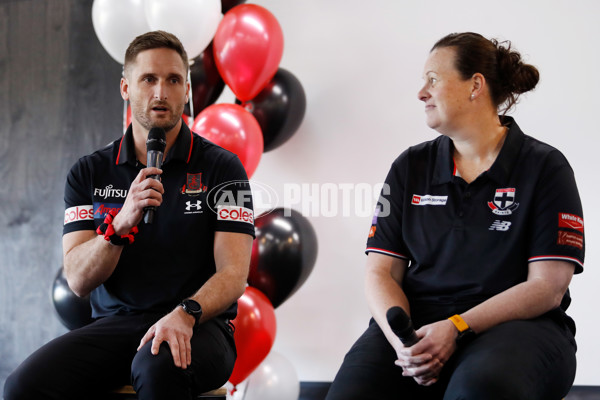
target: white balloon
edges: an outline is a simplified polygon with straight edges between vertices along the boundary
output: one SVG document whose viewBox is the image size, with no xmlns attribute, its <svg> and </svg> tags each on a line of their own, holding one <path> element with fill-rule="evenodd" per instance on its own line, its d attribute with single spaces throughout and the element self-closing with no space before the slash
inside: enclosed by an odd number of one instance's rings
<svg viewBox="0 0 600 400">
<path fill-rule="evenodd" d="M 293 365 L 283 356 L 275 351 L 271 351 L 267 357 L 248 378 L 243 400 L 298 400 L 300 391 L 300 385 L 297 374 Z"/>
<path fill-rule="evenodd" d="M 226 399 L 229 400 L 245 400 L 244 397 L 245 390 L 248 379 L 246 379 L 246 380 L 240 383 L 235 387 L 235 391 L 233 393 L 234 385 L 229 382 L 226 383 L 227 393 Z"/>
<path fill-rule="evenodd" d="M 185 47 L 189 59 L 195 58 L 209 45 L 213 38 L 222 17 L 221 10 L 221 0 L 143 0 L 146 19 L 150 27 L 154 30 L 163 30 L 171 33 L 178 37 Z"/>
<path fill-rule="evenodd" d="M 94 29 L 101 44 L 113 59 L 122 64 L 124 63 L 125 51 L 132 40 L 139 35 L 149 31 L 150 29 L 145 17 L 143 4 L 143 0 L 94 0 L 92 7 L 92 20 Z"/>
</svg>

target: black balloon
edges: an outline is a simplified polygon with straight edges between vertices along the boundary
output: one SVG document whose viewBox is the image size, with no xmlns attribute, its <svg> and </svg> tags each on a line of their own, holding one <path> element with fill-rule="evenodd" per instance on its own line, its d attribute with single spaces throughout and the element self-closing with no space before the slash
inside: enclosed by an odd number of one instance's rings
<svg viewBox="0 0 600 400">
<path fill-rule="evenodd" d="M 238 5 L 245 3 L 246 0 L 221 0 L 222 8 L 222 13 L 224 14 L 232 8 Z"/>
<path fill-rule="evenodd" d="M 287 141 L 298 129 L 304 117 L 306 109 L 306 95 L 300 82 L 292 73 L 280 67 L 272 80 L 259 93 L 256 97 L 244 104 L 245 108 L 252 113 L 257 120 L 262 130 L 264 142 L 264 152 L 275 149 Z M 235 103 L 242 104 L 237 99 Z"/>
<path fill-rule="evenodd" d="M 307 279 L 313 269 L 316 260 L 318 249 L 316 233 L 308 220 L 297 211 L 289 209 L 278 208 L 270 213 L 258 217 L 255 221 L 256 239 L 253 247 L 248 284 L 258 289 L 268 297 L 275 309 L 298 290 Z"/>
<path fill-rule="evenodd" d="M 216 101 L 223 91 L 225 84 L 218 71 L 215 63 L 213 51 L 213 43 L 211 42 L 207 48 L 198 56 L 193 60 L 193 64 L 190 67 L 190 72 L 191 88 L 194 111 L 194 116 L 198 115 L 201 111 Z M 190 116 L 190 111 L 188 105 L 186 105 L 185 113 Z"/>
<path fill-rule="evenodd" d="M 71 330 L 84 326 L 92 322 L 90 301 L 89 296 L 83 297 L 79 297 L 73 293 L 69 287 L 62 266 L 58 272 L 55 278 L 52 289 L 52 300 L 60 321 L 66 327 Z"/>
</svg>

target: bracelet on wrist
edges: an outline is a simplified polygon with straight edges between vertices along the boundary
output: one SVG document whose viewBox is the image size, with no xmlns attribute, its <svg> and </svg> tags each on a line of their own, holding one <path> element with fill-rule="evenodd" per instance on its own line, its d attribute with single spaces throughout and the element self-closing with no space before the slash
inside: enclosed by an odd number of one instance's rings
<svg viewBox="0 0 600 400">
<path fill-rule="evenodd" d="M 460 315 L 456 314 L 448 318 L 454 325 L 459 332 L 456 341 L 457 345 L 462 345 L 471 341 L 476 335 L 475 333 Z"/>
<path fill-rule="evenodd" d="M 459 332 L 460 333 L 464 332 L 465 331 L 470 328 L 469 326 L 463 319 L 460 315 L 456 314 L 448 318 L 455 326 Z"/>
<path fill-rule="evenodd" d="M 112 209 L 106 216 L 102 224 L 98 227 L 96 231 L 99 235 L 103 235 L 104 239 L 114 245 L 122 246 L 134 243 L 135 238 L 134 235 L 138 233 L 138 229 L 136 225 L 130 230 L 128 234 L 124 235 L 120 235 L 116 234 L 114 228 L 112 224 L 114 218 L 118 212 Z"/>
</svg>

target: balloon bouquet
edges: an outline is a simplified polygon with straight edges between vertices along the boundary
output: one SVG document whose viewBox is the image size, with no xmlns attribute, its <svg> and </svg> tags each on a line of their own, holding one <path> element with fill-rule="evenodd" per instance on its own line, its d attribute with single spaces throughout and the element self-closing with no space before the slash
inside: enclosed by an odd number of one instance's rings
<svg viewBox="0 0 600 400">
<path fill-rule="evenodd" d="M 243 4 L 246 0 L 174 0 L 167 2 L 160 0 L 94 0 L 92 7 L 92 22 L 99 41 L 114 60 L 123 65 L 125 51 L 132 39 L 145 32 L 158 29 L 173 33 L 182 41 L 190 59 L 191 95 L 183 119 L 192 129 L 209 140 L 237 154 L 250 177 L 258 166 L 262 153 L 275 149 L 287 141 L 298 129 L 304 117 L 306 106 L 305 92 L 299 81 L 291 72 L 279 67 L 283 52 L 283 33 L 277 20 L 267 9 L 254 4 Z M 237 97 L 235 104 L 215 104 L 223 91 L 226 84 Z M 124 103 L 124 130 L 131 123 L 131 109 Z"/>
<path fill-rule="evenodd" d="M 183 118 L 192 130 L 211 141 L 237 154 L 250 178 L 258 166 L 262 153 L 277 148 L 287 141 L 299 127 L 305 114 L 306 98 L 301 83 L 291 72 L 279 67 L 283 52 L 283 34 L 278 21 L 267 9 L 254 4 L 244 4 L 244 0 L 94 0 L 92 7 L 92 22 L 99 41 L 113 59 L 123 65 L 125 49 L 135 37 L 150 30 L 161 29 L 173 33 L 182 41 L 191 60 L 190 76 L 192 96 Z M 309 276 L 314 266 L 318 250 L 316 234 L 309 221 L 295 210 L 279 208 L 255 218 L 256 238 L 253 245 L 248 285 L 238 304 L 235 338 L 238 356 L 230 381 L 233 386 L 231 397 L 239 384 L 246 381 L 243 400 L 297 400 L 299 393 L 299 381 L 293 365 L 283 356 L 271 350 L 276 334 L 275 309 L 296 292 Z M 53 303 L 60 320 L 70 330 L 91 322 L 89 297 L 79 298 L 69 289 L 61 267 L 55 278 L 52 290 Z M 237 98 L 234 104 L 214 104 L 227 84 Z M 125 103 L 124 112 L 125 128 L 131 123 L 131 112 Z M 194 110 L 200 111 L 194 119 Z"/>
</svg>

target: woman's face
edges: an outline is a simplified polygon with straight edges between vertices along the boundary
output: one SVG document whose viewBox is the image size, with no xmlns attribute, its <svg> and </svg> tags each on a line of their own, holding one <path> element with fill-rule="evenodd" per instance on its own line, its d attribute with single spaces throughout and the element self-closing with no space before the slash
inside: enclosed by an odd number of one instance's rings
<svg viewBox="0 0 600 400">
<path fill-rule="evenodd" d="M 472 79 L 463 80 L 455 66 L 455 50 L 451 47 L 441 47 L 433 50 L 426 61 L 423 76 L 425 84 L 418 93 L 418 98 L 425 103 L 426 122 L 429 127 L 439 132 L 450 136 L 466 123 L 469 116 L 467 112 L 473 89 Z"/>
</svg>

